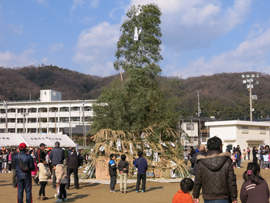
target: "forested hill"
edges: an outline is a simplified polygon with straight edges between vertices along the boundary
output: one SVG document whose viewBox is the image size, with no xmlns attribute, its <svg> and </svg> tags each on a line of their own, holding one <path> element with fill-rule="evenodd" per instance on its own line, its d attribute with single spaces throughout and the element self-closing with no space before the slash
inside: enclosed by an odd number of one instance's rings
<svg viewBox="0 0 270 203">
<path fill-rule="evenodd" d="M 210 76 L 193 77 L 185 79 L 170 77 L 161 77 L 161 86 L 164 88 L 171 88 L 170 95 L 176 98 L 179 102 L 178 106 L 183 116 L 194 116 L 197 111 L 197 94 L 195 91 L 201 91 L 200 96 L 202 116 L 214 116 L 218 119 L 249 119 L 249 93 L 246 87 L 242 82 L 241 73 L 223 73 Z M 65 69 L 59 68 L 55 66 L 32 67 L 26 67 L 14 69 L 0 67 L 0 100 L 14 101 L 15 100 L 29 100 L 30 92 L 33 99 L 38 99 L 40 89 L 51 89 L 62 92 L 62 97 L 64 100 L 81 99 L 97 99 L 101 92 L 102 87 L 109 85 L 115 78 L 119 78 L 119 74 L 107 77 L 92 76 Z M 259 80 L 260 84 L 255 86 L 253 90 L 253 95 L 258 95 L 258 101 L 253 101 L 254 115 L 254 119 L 259 118 L 266 118 L 270 113 L 270 76 L 267 74 L 260 73 L 260 77 L 255 79 Z"/>
</svg>

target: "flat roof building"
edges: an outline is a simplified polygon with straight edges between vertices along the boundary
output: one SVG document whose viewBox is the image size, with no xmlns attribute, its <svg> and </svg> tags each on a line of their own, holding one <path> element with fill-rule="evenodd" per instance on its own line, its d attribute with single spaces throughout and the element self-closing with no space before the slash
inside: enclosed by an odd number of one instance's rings
<svg viewBox="0 0 270 203">
<path fill-rule="evenodd" d="M 1 114 L 0 123 L 0 133 L 51 133 L 58 134 L 63 132 L 65 127 L 73 128 L 77 125 L 83 125 L 83 121 L 86 125 L 90 125 L 89 119 L 94 116 L 92 105 L 97 100 L 62 100 L 62 93 L 52 90 L 40 90 L 40 100 L 34 101 L 20 101 L 0 102 L 0 110 Z"/>
<path fill-rule="evenodd" d="M 218 137 L 222 139 L 223 143 L 223 151 L 227 150 L 226 149 L 227 144 L 228 146 L 229 144 L 230 148 L 237 147 L 237 145 L 240 145 L 241 150 L 246 149 L 247 149 L 248 146 L 251 151 L 253 147 L 258 147 L 261 145 L 269 145 L 270 143 L 270 135 L 269 133 L 270 123 L 266 122 L 243 121 L 237 120 L 233 120 L 229 121 L 223 121 L 207 122 L 204 124 L 210 128 L 210 137 L 218 136 Z"/>
</svg>

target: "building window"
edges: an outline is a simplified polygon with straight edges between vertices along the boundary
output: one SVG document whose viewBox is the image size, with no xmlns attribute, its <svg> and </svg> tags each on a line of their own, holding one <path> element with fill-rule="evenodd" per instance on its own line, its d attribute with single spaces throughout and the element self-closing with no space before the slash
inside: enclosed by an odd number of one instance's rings
<svg viewBox="0 0 270 203">
<path fill-rule="evenodd" d="M 260 134 L 266 134 L 266 127 L 260 127 Z"/>
<path fill-rule="evenodd" d="M 69 118 L 61 118 L 61 122 L 69 122 Z"/>
<path fill-rule="evenodd" d="M 249 132 L 248 126 L 242 126 L 242 134 L 248 134 Z"/>
<path fill-rule="evenodd" d="M 16 109 L 8 109 L 8 113 L 16 113 Z"/>
<path fill-rule="evenodd" d="M 91 111 L 93 109 L 90 107 L 84 107 L 84 111 Z"/>
<path fill-rule="evenodd" d="M 72 121 L 80 121 L 80 117 L 72 117 Z"/>
<path fill-rule="evenodd" d="M 194 130 L 194 124 L 186 124 L 186 130 Z"/>
<path fill-rule="evenodd" d="M 36 129 L 28 129 L 28 133 L 36 133 Z M 31 137 L 31 139 L 32 139 L 32 138 Z"/>
<path fill-rule="evenodd" d="M 21 118 L 19 119 L 17 119 L 17 123 L 23 123 L 23 119 Z"/>
<path fill-rule="evenodd" d="M 12 118 L 13 119 L 8 119 L 8 123 L 15 123 L 15 117 L 14 119 Z"/>
<path fill-rule="evenodd" d="M 69 108 L 67 107 L 62 107 L 61 109 L 60 107 L 60 112 L 69 112 Z"/>
<path fill-rule="evenodd" d="M 15 129 L 8 129 L 8 133 L 15 133 Z"/>
<path fill-rule="evenodd" d="M 80 107 L 74 107 L 73 106 L 72 111 L 80 111 Z"/>
<path fill-rule="evenodd" d="M 31 113 L 36 113 L 37 111 L 37 109 L 35 108 L 32 108 L 28 109 L 28 112 Z"/>
</svg>

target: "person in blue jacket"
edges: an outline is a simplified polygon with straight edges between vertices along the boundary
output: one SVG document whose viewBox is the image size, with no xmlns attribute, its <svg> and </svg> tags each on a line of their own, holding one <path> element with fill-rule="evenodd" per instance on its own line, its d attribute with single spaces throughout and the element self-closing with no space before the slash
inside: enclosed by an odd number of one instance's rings
<svg viewBox="0 0 270 203">
<path fill-rule="evenodd" d="M 23 203 L 23 195 L 25 189 L 26 197 L 26 203 L 32 203 L 32 186 L 31 171 L 35 170 L 34 160 L 33 159 L 31 155 L 27 154 L 26 153 L 26 149 L 27 147 L 25 143 L 21 143 L 19 146 L 20 153 L 16 154 L 14 157 L 13 161 L 15 165 L 16 169 L 18 193 L 17 198 L 17 202 L 19 203 Z M 28 168 L 28 170 L 26 171 L 22 170 L 25 169 Z M 28 167 L 24 167 L 24 165 L 27 166 Z M 23 162 L 24 164 L 23 166 L 22 164 Z"/>
<path fill-rule="evenodd" d="M 138 153 L 139 158 L 138 158 L 133 161 L 133 163 L 138 170 L 137 173 L 137 177 L 136 192 L 139 192 L 139 190 L 141 179 L 142 181 L 142 191 L 140 192 L 145 192 L 146 178 L 146 171 L 148 167 L 148 164 L 145 158 L 143 158 L 143 153 L 144 152 L 140 151 Z"/>
</svg>

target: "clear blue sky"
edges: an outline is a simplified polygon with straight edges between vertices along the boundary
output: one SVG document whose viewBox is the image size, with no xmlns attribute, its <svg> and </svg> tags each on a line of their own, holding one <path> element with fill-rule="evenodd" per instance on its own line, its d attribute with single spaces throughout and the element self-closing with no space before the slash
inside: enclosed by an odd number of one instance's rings
<svg viewBox="0 0 270 203">
<path fill-rule="evenodd" d="M 270 0 L 265 0 L 131 0 L 0 0 L 0 66 L 9 67 L 20 67 L 29 65 L 50 64 L 92 75 L 106 76 L 116 74 L 112 64 L 115 59 L 116 44 L 120 35 L 120 26 L 124 19 L 127 9 L 132 5 L 151 3 L 158 4 L 162 12 L 162 54 L 164 59 L 160 64 L 163 71 L 163 75 L 187 77 L 225 72 L 240 72 L 250 70 L 270 73 Z"/>
</svg>

